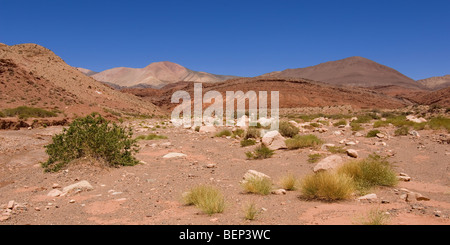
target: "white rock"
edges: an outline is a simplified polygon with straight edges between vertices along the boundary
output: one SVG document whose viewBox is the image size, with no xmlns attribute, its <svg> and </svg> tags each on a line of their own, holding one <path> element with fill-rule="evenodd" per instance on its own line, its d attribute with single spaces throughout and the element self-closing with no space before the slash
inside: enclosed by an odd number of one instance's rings
<svg viewBox="0 0 450 245">
<path fill-rule="evenodd" d="M 273 118 L 267 118 L 263 117 L 258 119 L 258 123 L 262 124 L 261 125 L 261 126 L 266 127 L 270 125 L 271 125 L 274 120 Z M 292 122 L 296 123 L 297 122 L 293 121 Z M 289 122 L 291 123 L 291 121 Z"/>
<path fill-rule="evenodd" d="M 377 199 L 377 195 L 373 193 L 372 194 L 368 194 L 364 196 L 358 198 L 358 200 L 373 200 Z"/>
<path fill-rule="evenodd" d="M 327 143 L 328 144 L 324 144 L 321 146 L 321 150 L 326 150 L 330 147 L 335 147 L 335 144 Z"/>
<path fill-rule="evenodd" d="M 93 188 L 91 184 L 88 181 L 84 180 L 77 183 L 64 187 L 62 191 L 63 192 L 62 194 L 64 195 L 69 194 L 75 192 L 88 191 L 93 190 Z"/>
<path fill-rule="evenodd" d="M 249 118 L 245 115 L 244 115 L 239 119 L 237 120 L 236 125 L 237 126 L 243 128 L 247 128 L 249 124 Z"/>
<path fill-rule="evenodd" d="M 415 137 L 419 138 L 420 136 L 420 135 L 417 131 L 413 130 L 409 132 L 409 134 Z"/>
<path fill-rule="evenodd" d="M 385 135 L 381 133 L 378 133 L 375 135 L 379 138 L 385 138 Z"/>
<path fill-rule="evenodd" d="M 201 126 L 199 130 L 200 133 L 213 133 L 217 131 L 215 130 L 217 130 L 215 126 L 209 125 L 211 126 Z"/>
<path fill-rule="evenodd" d="M 347 155 L 354 158 L 358 158 L 358 152 L 356 150 L 352 149 L 347 149 L 346 151 Z"/>
<path fill-rule="evenodd" d="M 345 142 L 345 145 L 350 146 L 358 144 L 357 143 L 353 141 L 347 141 L 349 142 Z"/>
<path fill-rule="evenodd" d="M 188 156 L 182 153 L 171 152 L 173 153 L 169 153 L 163 156 L 163 158 L 168 159 L 173 158 L 184 157 Z"/>
<path fill-rule="evenodd" d="M 54 189 L 50 191 L 47 195 L 47 196 L 52 197 L 58 197 L 63 194 L 63 192 L 57 189 Z"/>
<path fill-rule="evenodd" d="M 15 202 L 16 201 L 13 200 L 9 201 L 7 205 L 7 209 L 13 209 L 15 204 Z"/>
<path fill-rule="evenodd" d="M 340 166 L 343 162 L 343 160 L 341 156 L 337 155 L 332 155 L 323 159 L 318 163 L 316 165 L 313 170 L 314 172 L 330 170 L 330 169 L 334 169 Z"/>
<path fill-rule="evenodd" d="M 335 131 L 334 130 L 333 135 L 338 136 L 342 135 L 342 132 L 340 131 Z"/>
<path fill-rule="evenodd" d="M 271 178 L 267 175 L 263 173 L 253 170 L 249 170 L 244 174 L 242 183 L 244 183 L 251 179 L 256 178 L 266 178 L 270 179 Z"/>
<path fill-rule="evenodd" d="M 266 145 L 269 149 L 274 150 L 283 149 L 287 148 L 285 142 L 285 138 L 277 131 L 268 131 L 262 138 L 262 143 Z"/>
<path fill-rule="evenodd" d="M 278 190 L 274 190 L 270 193 L 277 195 L 284 195 L 288 192 L 284 189 L 276 189 Z"/>
<path fill-rule="evenodd" d="M 409 115 L 405 117 L 407 118 L 406 119 L 409 121 L 411 121 L 417 123 L 422 123 L 427 122 L 427 120 L 421 117 L 422 118 L 418 118 L 413 115 Z"/>
</svg>

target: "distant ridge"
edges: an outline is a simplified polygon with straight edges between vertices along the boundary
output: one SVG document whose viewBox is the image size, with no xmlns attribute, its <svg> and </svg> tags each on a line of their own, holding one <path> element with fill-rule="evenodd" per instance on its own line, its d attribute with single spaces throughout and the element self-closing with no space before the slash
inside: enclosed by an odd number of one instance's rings
<svg viewBox="0 0 450 245">
<path fill-rule="evenodd" d="M 450 87 L 450 75 L 447 75 L 443 76 L 433 77 L 416 81 L 421 84 L 431 90 L 439 90 L 445 88 Z"/>
<path fill-rule="evenodd" d="M 340 60 L 327 62 L 305 68 L 289 69 L 282 71 L 272 72 L 261 76 L 269 76 L 299 78 L 304 78 L 324 82 L 335 85 L 339 85 L 365 87 L 370 87 L 392 85 L 408 88 L 425 89 L 424 86 L 410 78 L 391 68 L 362 57 L 356 56 Z"/>
<path fill-rule="evenodd" d="M 152 63 L 143 68 L 132 68 L 122 67 L 114 68 L 97 73 L 92 76 L 95 79 L 102 82 L 106 82 L 121 86 L 122 87 L 132 87 L 138 85 L 142 86 L 149 85 L 149 86 L 159 88 L 169 84 L 184 81 L 189 81 L 206 83 L 213 82 L 211 83 L 224 81 L 233 78 L 237 76 L 218 75 L 202 72 L 193 71 L 175 63 L 167 61 L 162 62 L 158 62 Z"/>
</svg>

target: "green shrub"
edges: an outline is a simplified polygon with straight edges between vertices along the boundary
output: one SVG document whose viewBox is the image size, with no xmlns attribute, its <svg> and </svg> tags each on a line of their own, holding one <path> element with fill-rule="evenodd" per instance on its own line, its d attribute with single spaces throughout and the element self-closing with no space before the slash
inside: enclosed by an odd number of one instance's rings
<svg viewBox="0 0 450 245">
<path fill-rule="evenodd" d="M 368 113 L 370 114 L 362 115 L 358 116 L 357 119 L 357 120 L 352 121 L 359 124 L 360 123 L 367 123 L 371 121 L 373 119 L 374 119 L 373 113 Z"/>
<path fill-rule="evenodd" d="M 440 117 L 435 117 L 429 120 L 428 124 L 431 129 L 436 130 L 441 129 L 445 129 L 450 132 L 450 118 L 445 118 L 447 117 L 438 116 Z"/>
<path fill-rule="evenodd" d="M 317 173 L 307 176 L 302 180 L 300 188 L 302 193 L 302 197 L 309 199 L 317 199 L 327 201 L 334 201 L 339 200 L 346 199 L 350 198 L 354 188 L 352 179 L 346 175 L 339 174 L 332 172 L 322 171 Z"/>
<path fill-rule="evenodd" d="M 385 127 L 389 125 L 390 123 L 388 121 L 384 121 L 378 120 L 380 121 L 375 121 L 373 125 L 373 128 Z"/>
<path fill-rule="evenodd" d="M 373 154 L 368 157 L 362 160 L 358 160 L 349 162 L 344 164 L 338 169 L 338 173 L 346 175 L 353 179 L 355 184 L 355 188 L 362 193 L 375 186 L 395 186 L 398 181 L 396 175 L 387 159 L 375 154 Z"/>
<path fill-rule="evenodd" d="M 251 138 L 256 139 L 260 137 L 260 130 L 256 128 L 248 128 L 244 136 L 244 139 L 249 139 Z"/>
<path fill-rule="evenodd" d="M 279 131 L 282 136 L 291 138 L 292 137 L 293 137 L 299 133 L 299 129 L 290 123 L 286 121 L 281 121 L 279 124 Z"/>
<path fill-rule="evenodd" d="M 240 143 L 241 147 L 245 147 L 253 145 L 257 144 L 256 143 L 256 141 L 252 139 L 244 139 L 240 141 Z"/>
<path fill-rule="evenodd" d="M 316 128 L 321 126 L 317 123 L 311 123 L 309 124 L 310 126 Z"/>
<path fill-rule="evenodd" d="M 204 212 L 209 215 L 216 213 L 222 213 L 225 208 L 225 200 L 222 194 L 219 190 L 214 187 L 206 185 L 201 185 L 193 188 L 183 196 L 184 202 L 187 205 L 194 205 L 200 209 Z"/>
<path fill-rule="evenodd" d="M 231 136 L 232 134 L 232 132 L 230 130 L 226 129 L 223 130 L 219 132 L 215 135 L 216 137 Z"/>
<path fill-rule="evenodd" d="M 236 129 L 231 133 L 233 133 L 233 137 L 240 136 L 238 137 L 243 137 L 245 133 L 245 130 L 241 129 Z"/>
<path fill-rule="evenodd" d="M 286 139 L 285 143 L 288 149 L 296 149 L 310 147 L 316 147 L 324 143 L 323 142 L 323 141 L 318 138 L 317 136 L 310 134 L 308 135 L 297 135 L 290 139 Z"/>
<path fill-rule="evenodd" d="M 348 124 L 347 123 L 347 121 L 345 120 L 340 120 L 337 122 L 333 123 L 333 126 L 337 127 L 340 126 Z"/>
<path fill-rule="evenodd" d="M 395 130 L 395 133 L 394 131 L 395 136 L 404 136 L 408 135 L 409 131 L 409 128 L 407 126 L 403 126 Z"/>
<path fill-rule="evenodd" d="M 150 134 L 146 135 L 142 135 L 137 137 L 136 140 L 152 140 L 167 139 L 167 136 L 154 134 Z"/>
<path fill-rule="evenodd" d="M 253 177 L 245 181 L 242 185 L 242 186 L 247 193 L 251 193 L 263 195 L 267 195 L 271 193 L 272 189 L 272 181 L 268 178 Z"/>
<path fill-rule="evenodd" d="M 382 133 L 378 130 L 372 130 L 368 132 L 366 136 L 367 138 L 376 137 L 377 134 Z"/>
<path fill-rule="evenodd" d="M 317 153 L 315 154 L 309 154 L 308 157 L 308 162 L 311 163 L 315 163 L 319 161 L 323 156 L 322 154 Z"/>
<path fill-rule="evenodd" d="M 360 124 L 361 123 L 351 122 L 350 124 L 352 132 L 353 131 L 360 131 L 364 129 Z"/>
<path fill-rule="evenodd" d="M 256 148 L 253 152 L 246 152 L 246 155 L 248 159 L 264 159 L 269 158 L 274 154 L 274 150 L 269 149 L 268 147 L 263 144 L 262 144 Z"/>
<path fill-rule="evenodd" d="M 196 126 L 195 129 L 196 132 L 199 132 L 200 128 L 200 126 Z"/>
<path fill-rule="evenodd" d="M 4 113 L 0 111 L 0 118 L 5 117 L 5 114 Z"/>
<path fill-rule="evenodd" d="M 63 129 L 63 133 L 53 136 L 51 144 L 45 146 L 49 158 L 46 162 L 42 163 L 42 167 L 47 171 L 58 171 L 73 160 L 84 157 L 92 157 L 97 159 L 101 159 L 110 166 L 130 166 L 139 163 L 132 154 L 138 151 L 138 147 L 136 143 L 136 139 L 132 139 L 132 128 L 124 128 L 110 122 L 97 113 L 94 113 L 83 118 L 77 118 L 70 124 L 68 129 Z"/>
<path fill-rule="evenodd" d="M 25 106 L 20 106 L 16 108 L 7 109 L 3 110 L 3 115 L 7 117 L 12 117 L 17 116 L 21 119 L 32 118 L 56 117 L 58 115 L 56 113 L 42 109 Z"/>
</svg>

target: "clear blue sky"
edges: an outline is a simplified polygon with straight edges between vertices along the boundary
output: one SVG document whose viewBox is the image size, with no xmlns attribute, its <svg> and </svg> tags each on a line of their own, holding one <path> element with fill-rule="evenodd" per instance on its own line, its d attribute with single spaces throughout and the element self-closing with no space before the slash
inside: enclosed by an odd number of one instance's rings
<svg viewBox="0 0 450 245">
<path fill-rule="evenodd" d="M 37 43 L 50 49 L 65 60 L 69 65 L 82 67 L 98 71 L 121 66 L 139 68 L 157 61 L 171 61 L 197 71 L 244 76 L 254 76 L 273 71 L 309 66 L 328 61 L 354 56 L 362 56 L 391 67 L 414 79 L 450 74 L 450 1 L 379 0 L 285 1 L 206 0 L 202 1 L 187 0 L 183 1 L 116 1 L 56 0 L 52 1 L 20 0 L 0 0 L 0 42 L 10 45 L 22 43 Z"/>
</svg>

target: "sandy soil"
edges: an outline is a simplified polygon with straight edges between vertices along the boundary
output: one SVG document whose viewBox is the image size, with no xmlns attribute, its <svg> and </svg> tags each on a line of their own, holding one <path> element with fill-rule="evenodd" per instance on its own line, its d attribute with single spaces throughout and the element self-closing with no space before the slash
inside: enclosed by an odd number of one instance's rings
<svg viewBox="0 0 450 245">
<path fill-rule="evenodd" d="M 341 129 L 345 135 L 336 136 L 332 133 L 339 128 L 327 126 L 329 132 L 321 133 L 313 132 L 328 143 L 339 145 L 341 139 L 352 139 L 360 142 L 347 148 L 357 149 L 361 158 L 375 152 L 384 155 L 392 155 L 390 161 L 394 163 L 396 171 L 406 173 L 413 179 L 409 182 L 402 182 L 394 188 L 383 187 L 371 190 L 379 196 L 375 202 L 362 202 L 355 199 L 333 203 L 301 200 L 299 191 L 291 191 L 284 195 L 273 195 L 263 196 L 244 193 L 239 183 L 247 170 L 252 169 L 265 173 L 273 179 L 276 187 L 279 180 L 288 173 L 293 173 L 300 177 L 310 174 L 315 164 L 308 163 L 307 158 L 313 149 L 304 149 L 291 151 L 279 150 L 272 158 L 263 160 L 247 160 L 244 153 L 253 147 L 241 148 L 238 140 L 212 137 L 192 130 L 170 127 L 153 131 L 142 126 L 154 126 L 157 121 L 151 120 L 133 122 L 136 135 L 158 133 L 168 136 L 166 140 L 140 141 L 141 149 L 136 158 L 146 163 L 135 166 L 110 169 L 79 164 L 59 173 L 44 173 L 38 162 L 48 159 L 43 146 L 49 143 L 52 135 L 61 131 L 61 126 L 34 129 L 8 130 L 0 131 L 0 211 L 5 212 L 9 201 L 26 206 L 26 210 L 14 209 L 7 220 L 2 220 L 0 224 L 275 224 L 308 224 L 358 224 L 369 211 L 377 208 L 389 213 L 389 224 L 419 224 L 436 225 L 449 224 L 450 206 L 450 146 L 436 141 L 445 132 L 420 131 L 420 139 L 408 136 L 381 138 L 354 137 L 350 129 Z M 199 184 L 210 184 L 219 188 L 225 196 L 227 205 L 223 213 L 209 216 L 192 206 L 184 206 L 181 201 L 182 193 Z M 93 186 L 93 190 L 62 197 L 47 197 L 55 183 L 58 189 L 76 183 L 85 179 Z M 263 210 L 256 220 L 247 222 L 244 218 L 243 205 L 253 201 Z M 402 187 L 429 197 L 430 201 L 407 202 L 399 197 L 403 194 Z M 165 159 L 161 157 L 170 152 L 186 153 L 186 158 Z M 385 128 L 383 133 L 393 135 L 394 128 Z M 386 142 L 386 146 L 373 144 L 379 141 Z M 205 166 L 212 163 L 216 164 L 213 169 Z M 365 133 L 372 128 L 365 125 Z M 169 142 L 170 146 L 161 144 Z"/>
</svg>

